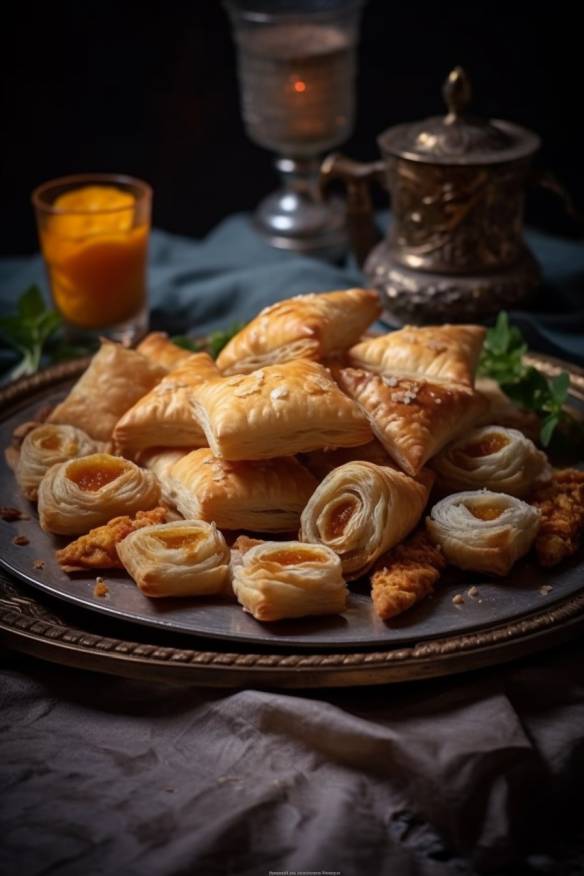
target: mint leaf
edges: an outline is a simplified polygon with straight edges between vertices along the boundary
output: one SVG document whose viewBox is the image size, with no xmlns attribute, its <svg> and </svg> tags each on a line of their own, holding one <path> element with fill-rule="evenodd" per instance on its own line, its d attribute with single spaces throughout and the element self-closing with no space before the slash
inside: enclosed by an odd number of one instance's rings
<svg viewBox="0 0 584 876">
<path fill-rule="evenodd" d="M 540 439 L 542 446 L 547 447 L 551 440 L 553 434 L 560 421 L 559 415 L 552 414 L 545 418 L 542 423 L 540 433 Z"/>
<path fill-rule="evenodd" d="M 18 302 L 18 316 L 22 321 L 29 322 L 33 321 L 43 315 L 46 309 L 43 297 L 38 287 L 34 285 L 28 288 L 21 296 Z"/>
<path fill-rule="evenodd" d="M 61 324 L 61 318 L 55 310 L 46 307 L 41 293 L 37 286 L 30 286 L 19 298 L 16 308 L 16 314 L 0 318 L 0 333 L 6 342 L 21 353 L 22 359 L 11 373 L 12 378 L 34 373 L 39 369 L 44 346 L 48 339 L 54 334 Z"/>
<path fill-rule="evenodd" d="M 171 342 L 175 344 L 175 345 L 192 352 L 197 352 L 201 350 L 204 346 L 199 342 L 197 342 L 187 336 L 182 336 L 178 335 L 170 338 Z"/>
<path fill-rule="evenodd" d="M 225 331 L 220 331 L 212 332 L 208 338 L 208 346 L 210 355 L 215 360 L 221 351 L 233 337 L 241 331 L 245 324 L 240 322 L 231 325 L 229 329 Z"/>
</svg>

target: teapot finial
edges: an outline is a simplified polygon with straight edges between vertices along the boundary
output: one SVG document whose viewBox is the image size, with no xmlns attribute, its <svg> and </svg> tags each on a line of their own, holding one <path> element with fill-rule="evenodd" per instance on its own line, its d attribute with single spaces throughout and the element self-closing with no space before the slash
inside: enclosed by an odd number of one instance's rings
<svg viewBox="0 0 584 876">
<path fill-rule="evenodd" d="M 448 110 L 448 114 L 446 118 L 446 123 L 451 123 L 462 116 L 471 98 L 471 87 L 469 79 L 466 73 L 462 67 L 456 66 L 450 73 L 443 87 L 443 94 Z"/>
</svg>

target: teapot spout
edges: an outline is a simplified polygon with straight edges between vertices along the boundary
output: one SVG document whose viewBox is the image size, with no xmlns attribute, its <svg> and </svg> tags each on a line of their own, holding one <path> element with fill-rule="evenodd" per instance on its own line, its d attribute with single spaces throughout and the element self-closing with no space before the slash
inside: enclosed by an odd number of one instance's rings
<svg viewBox="0 0 584 876">
<path fill-rule="evenodd" d="M 331 153 L 322 161 L 320 172 L 320 189 L 322 197 L 325 199 L 333 182 L 340 181 L 346 192 L 347 223 L 351 247 L 359 266 L 362 267 L 369 253 L 381 237 L 374 220 L 373 204 L 371 198 L 371 183 L 376 182 L 384 186 L 385 180 L 385 165 L 383 161 L 367 163 L 357 162 L 339 153 Z"/>
</svg>

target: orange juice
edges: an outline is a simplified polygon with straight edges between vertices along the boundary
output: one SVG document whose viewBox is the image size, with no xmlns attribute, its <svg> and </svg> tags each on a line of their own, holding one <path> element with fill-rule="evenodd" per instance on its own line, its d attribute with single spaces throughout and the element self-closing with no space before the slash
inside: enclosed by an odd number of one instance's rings
<svg viewBox="0 0 584 876">
<path fill-rule="evenodd" d="M 41 245 L 48 272 L 54 303 L 68 324 L 80 329 L 98 330 L 125 323 L 144 310 L 146 303 L 146 262 L 149 228 L 149 209 L 139 209 L 139 200 L 133 192 L 114 185 L 99 183 L 79 186 L 59 194 L 45 211 L 37 209 Z"/>
</svg>

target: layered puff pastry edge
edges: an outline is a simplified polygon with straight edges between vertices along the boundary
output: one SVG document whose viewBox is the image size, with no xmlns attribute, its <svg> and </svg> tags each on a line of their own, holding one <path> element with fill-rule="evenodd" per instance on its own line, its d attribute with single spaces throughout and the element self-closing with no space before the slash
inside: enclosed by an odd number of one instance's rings
<svg viewBox="0 0 584 876">
<path fill-rule="evenodd" d="M 216 522 L 220 529 L 236 530 L 240 529 L 258 532 L 290 532 L 298 529 L 301 513 L 317 485 L 316 479 L 295 458 L 280 458 L 267 460 L 232 462 L 215 458 L 208 448 L 193 451 L 180 459 L 160 478 L 164 490 L 169 492 L 178 511 L 185 517 L 194 517 Z"/>
<path fill-rule="evenodd" d="M 327 447 L 349 447 L 364 444 L 373 438 L 367 418 L 358 406 L 341 391 L 326 368 L 310 360 L 300 359 L 280 365 L 267 366 L 250 374 L 212 379 L 194 389 L 193 394 L 197 418 L 203 429 L 214 456 L 229 460 L 256 460 L 293 455 Z"/>
<path fill-rule="evenodd" d="M 237 540 L 234 545 L 232 567 L 232 586 L 238 601 L 256 620 L 267 622 L 313 615 L 334 614 L 342 612 L 346 606 L 348 591 L 343 577 L 340 559 L 334 551 L 322 545 L 303 544 L 297 541 L 267 542 L 256 544 L 244 552 L 239 552 Z"/>
<path fill-rule="evenodd" d="M 378 293 L 372 290 L 355 288 L 350 290 L 302 295 L 273 304 L 263 310 L 229 342 L 219 355 L 217 365 L 225 374 L 248 373 L 264 366 L 302 358 L 313 359 L 323 359 L 342 352 L 355 344 L 367 328 L 382 313 Z"/>
<path fill-rule="evenodd" d="M 70 425 L 43 423 L 27 433 L 21 445 L 15 472 L 17 481 L 25 497 L 32 501 L 37 499 L 39 486 L 45 474 L 53 465 L 71 459 L 88 455 L 105 450 L 106 445 L 91 438 L 82 430 Z"/>
<path fill-rule="evenodd" d="M 49 415 L 48 422 L 72 425 L 84 430 L 90 437 L 100 441 L 109 441 L 116 424 L 123 414 L 156 385 L 166 375 L 166 369 L 150 361 L 140 353 L 108 340 L 102 340 L 100 349 L 93 357 L 89 365 L 67 396 Z"/>
<path fill-rule="evenodd" d="M 434 381 L 458 383 L 472 388 L 486 331 L 483 327 L 475 325 L 445 325 L 439 326 L 427 326 L 421 327 L 409 326 L 382 336 L 364 340 L 349 350 L 349 358 L 352 366 L 377 373 L 416 378 L 423 377 Z"/>
<path fill-rule="evenodd" d="M 435 505 L 426 519 L 426 527 L 433 542 L 440 546 L 448 561 L 463 570 L 489 573 L 501 576 L 506 576 L 517 560 L 528 552 L 536 538 L 540 523 L 540 512 L 518 498 L 502 493 L 496 493 L 486 490 L 460 492 L 447 496 Z"/>
<path fill-rule="evenodd" d="M 118 555 L 123 565 L 143 593 L 149 597 L 176 597 L 226 594 L 230 593 L 230 552 L 223 536 L 214 524 L 199 520 L 184 520 L 140 528 L 126 537 L 117 546 Z"/>
<path fill-rule="evenodd" d="M 356 369 L 341 369 L 337 376 L 339 384 L 361 407 L 368 417 L 373 432 L 395 463 L 411 476 L 416 476 L 427 461 L 455 437 L 474 423 L 487 406 L 486 401 L 472 389 L 462 385 L 431 382 L 423 378 L 414 379 L 395 376 L 382 376 Z"/>
<path fill-rule="evenodd" d="M 160 488 L 155 475 L 122 458 L 102 453 L 98 453 L 54 465 L 46 474 L 40 484 L 38 496 L 38 509 L 41 528 L 54 534 L 71 535 L 80 535 L 121 515 L 132 515 L 139 511 L 152 509 L 158 504 L 160 497 Z"/>
<path fill-rule="evenodd" d="M 336 468 L 327 475 L 316 490 L 301 515 L 300 539 L 304 542 L 327 545 L 340 556 L 345 577 L 356 579 L 365 573 L 381 555 L 404 539 L 419 521 L 427 502 L 433 477 L 424 472 L 424 482 L 412 478 L 394 469 L 362 461 L 353 461 Z"/>
</svg>

